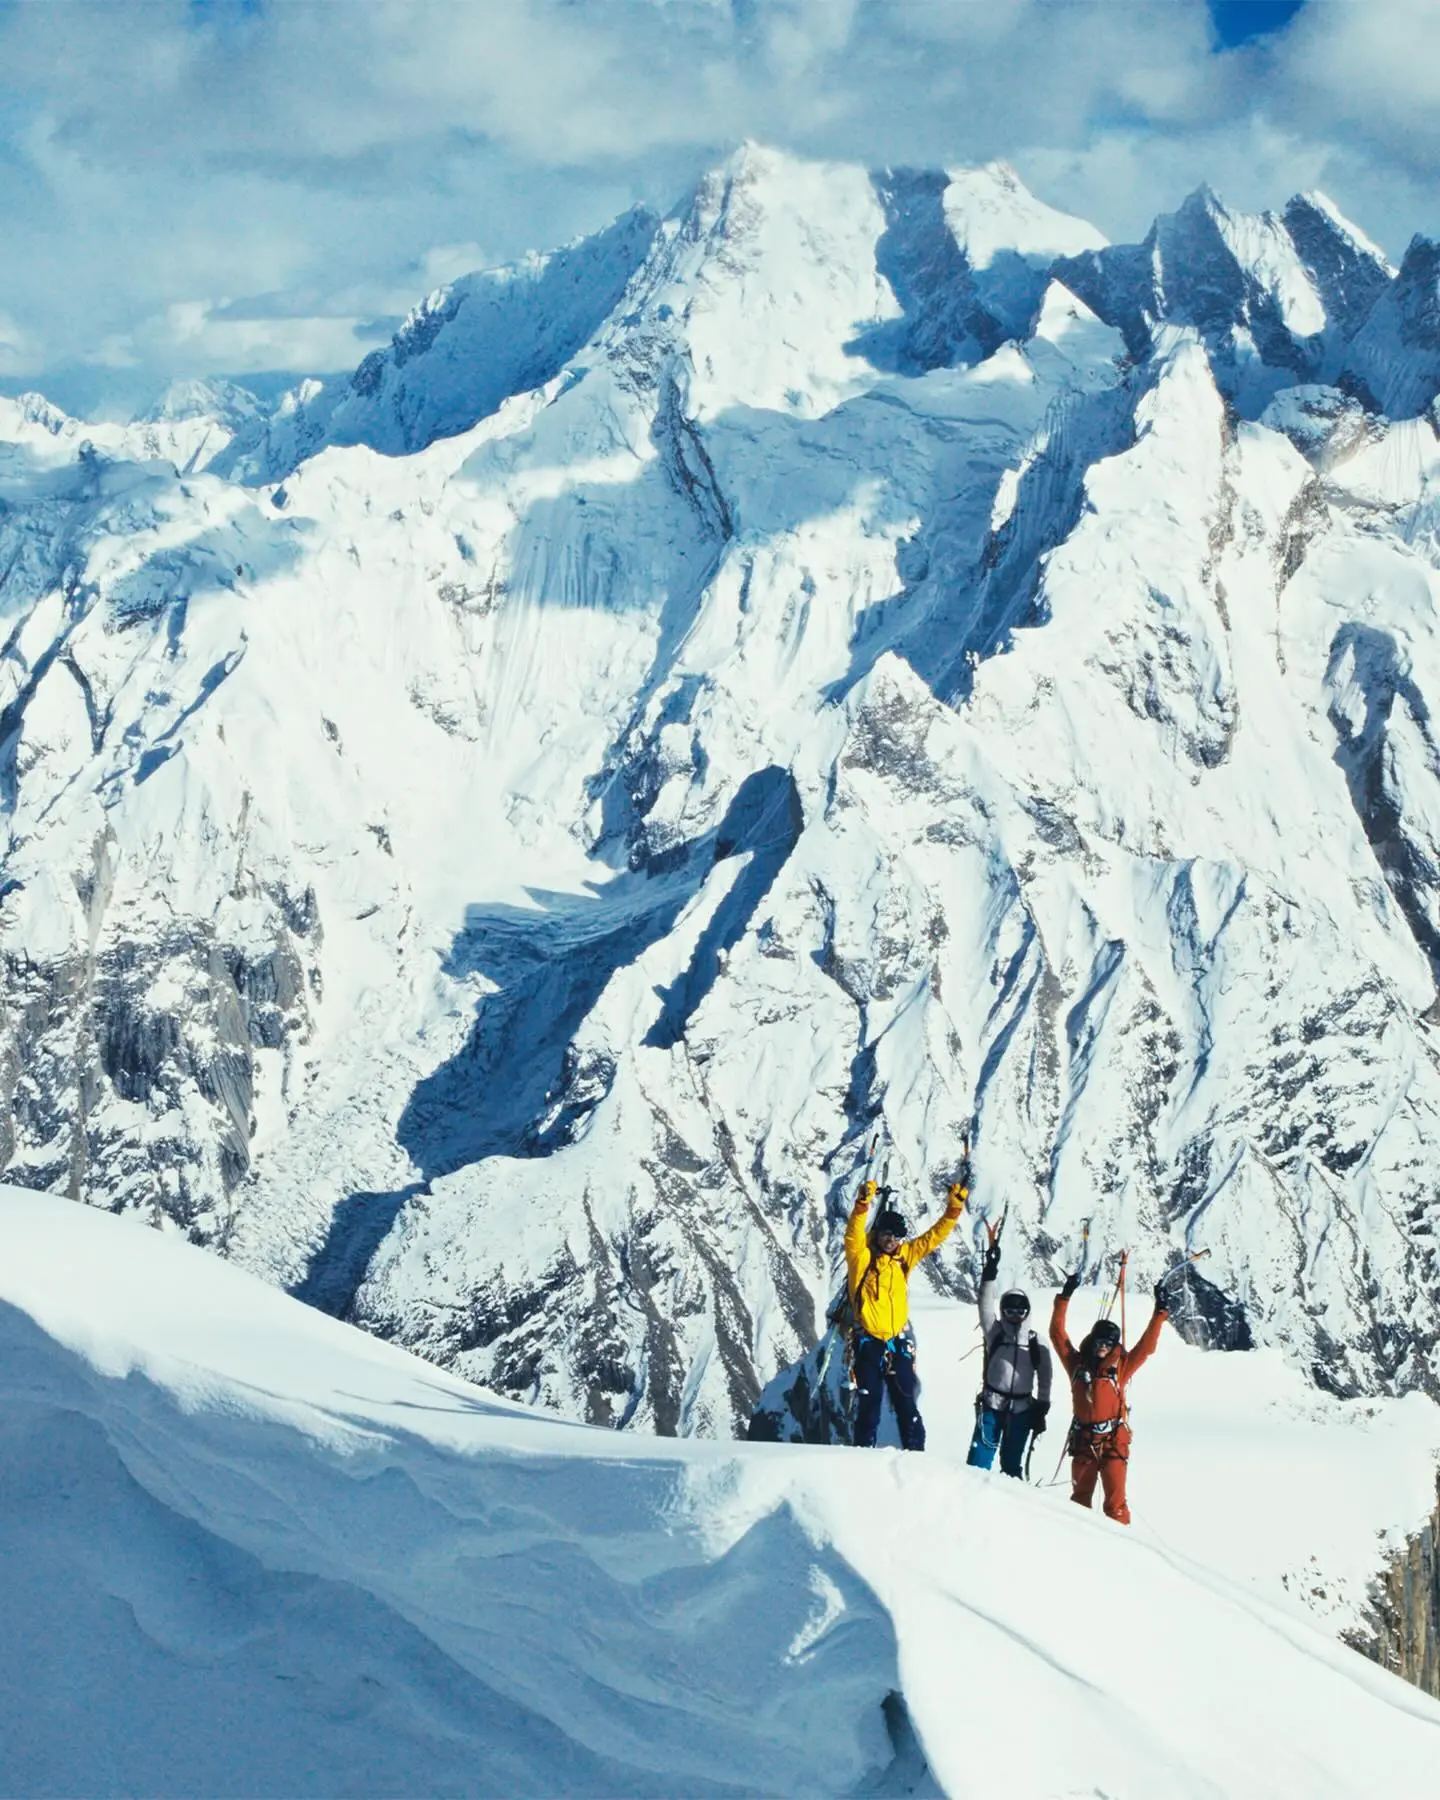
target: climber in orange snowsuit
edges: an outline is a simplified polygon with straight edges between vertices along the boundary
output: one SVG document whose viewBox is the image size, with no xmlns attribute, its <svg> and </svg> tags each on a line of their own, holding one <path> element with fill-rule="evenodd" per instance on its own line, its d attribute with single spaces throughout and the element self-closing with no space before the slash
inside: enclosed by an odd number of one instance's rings
<svg viewBox="0 0 1440 1800">
<path fill-rule="evenodd" d="M 1066 1331 L 1068 1302 L 1079 1283 L 1078 1275 L 1070 1275 L 1054 1303 L 1049 1336 L 1056 1354 L 1071 1380 L 1073 1420 L 1067 1446 L 1072 1458 L 1072 1502 L 1090 1507 L 1098 1480 L 1103 1486 L 1105 1515 L 1125 1525 L 1131 1518 L 1126 1499 L 1128 1455 L 1131 1441 L 1126 1393 L 1130 1378 L 1155 1351 L 1168 1310 L 1165 1285 L 1159 1282 L 1155 1290 L 1155 1310 L 1145 1332 L 1132 1349 L 1124 1349 L 1119 1326 L 1111 1319 L 1100 1319 L 1077 1350 Z"/>
</svg>

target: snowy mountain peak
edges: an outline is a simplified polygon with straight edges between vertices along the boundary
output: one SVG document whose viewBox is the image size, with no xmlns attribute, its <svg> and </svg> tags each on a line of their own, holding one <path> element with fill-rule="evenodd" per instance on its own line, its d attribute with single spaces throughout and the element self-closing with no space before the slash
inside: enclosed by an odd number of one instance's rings
<svg viewBox="0 0 1440 1800">
<path fill-rule="evenodd" d="M 192 378 L 171 381 L 157 401 L 139 417 L 138 423 L 176 423 L 198 419 L 212 419 L 233 431 L 251 424 L 262 416 L 264 409 L 254 395 L 237 383 L 218 379 Z"/>
<path fill-rule="evenodd" d="M 1440 1385 L 1427 1153 L 1440 1113 L 1429 1035 L 1440 957 L 1435 437 L 1428 424 L 1366 419 L 1354 394 L 1426 395 L 1437 279 L 1436 247 L 1416 244 L 1394 279 L 1323 204 L 1247 216 L 1200 192 L 1128 247 L 1042 206 L 1007 169 L 869 171 L 745 146 L 662 224 L 638 212 L 565 250 L 451 283 L 346 381 L 305 385 L 199 474 L 213 418 L 90 429 L 8 402 L 0 556 L 11 623 L 0 665 L 0 1063 L 19 1072 L 4 1121 L 12 1178 L 163 1217 L 315 1301 L 522 1397 L 594 1420 L 665 1432 L 731 1432 L 769 1378 L 813 1344 L 860 1148 L 883 1122 L 914 1211 L 942 1193 L 970 1118 L 990 1198 L 1011 1203 L 1017 1277 L 1054 1281 L 1093 1238 L 1152 1278 L 1185 1246 L 1211 1253 L 1186 1290 L 1197 1342 L 1281 1344 L 1336 1389 Z M 971 1292 L 975 1243 L 959 1233 L 930 1271 L 946 1292 Z"/>
<path fill-rule="evenodd" d="M 387 455 L 403 455 L 469 429 L 493 413 L 510 396 L 536 388 L 553 378 L 610 316 L 650 249 L 660 222 L 639 207 L 621 216 L 608 229 L 547 255 L 535 255 L 508 266 L 467 276 L 434 292 L 413 309 L 388 346 L 367 356 L 349 379 L 300 393 L 213 463 L 216 472 L 256 484 L 279 481 L 324 446 L 364 444 Z"/>
<path fill-rule="evenodd" d="M 15 438 L 27 427 L 35 427 L 53 437 L 58 436 L 77 423 L 38 392 L 27 391 L 14 398 L 0 396 L 0 420 L 7 438 Z"/>
<path fill-rule="evenodd" d="M 1103 319 L 1123 330 L 1133 355 L 1147 355 L 1163 322 L 1191 326 L 1200 333 L 1228 395 L 1247 415 L 1255 416 L 1278 389 L 1297 381 L 1334 380 L 1339 373 L 1350 340 L 1387 286 L 1390 274 L 1382 256 L 1323 199 L 1294 198 L 1282 214 L 1230 211 L 1209 186 L 1201 186 L 1173 213 L 1159 216 L 1141 245 L 1113 247 L 1058 261 L 1055 270 Z"/>
<path fill-rule="evenodd" d="M 1358 258 L 1380 270 L 1386 277 L 1393 278 L 1396 271 L 1383 250 L 1340 210 L 1338 206 L 1320 189 L 1312 189 L 1292 197 L 1284 209 L 1284 219 L 1294 234 L 1296 221 L 1307 213 L 1315 215 L 1340 239 L 1353 248 Z"/>
<path fill-rule="evenodd" d="M 1054 209 L 1035 197 L 1008 163 L 993 162 L 978 168 L 949 169 L 944 192 L 944 215 L 956 241 L 974 271 L 988 270 L 1000 254 L 1018 255 L 1032 262 L 1047 262 L 1057 257 L 1102 248 L 1107 242 L 1103 234 L 1084 221 Z"/>
</svg>

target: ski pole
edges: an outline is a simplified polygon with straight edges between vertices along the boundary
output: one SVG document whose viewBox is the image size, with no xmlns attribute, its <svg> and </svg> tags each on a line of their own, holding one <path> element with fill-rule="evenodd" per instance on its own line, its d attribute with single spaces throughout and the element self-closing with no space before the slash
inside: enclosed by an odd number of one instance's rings
<svg viewBox="0 0 1440 1800">
<path fill-rule="evenodd" d="M 881 1201 L 870 1218 L 867 1230 L 867 1244 L 873 1248 L 873 1243 L 876 1221 L 883 1206 L 883 1198 L 880 1193 L 881 1183 L 875 1181 L 876 1174 L 875 1159 L 880 1146 L 881 1132 L 878 1128 L 871 1139 L 865 1167 L 865 1180 L 867 1186 L 874 1185 L 877 1191 L 876 1196 Z M 880 1170 L 882 1181 L 884 1171 Z"/>
<path fill-rule="evenodd" d="M 1121 1338 L 1122 1347 L 1126 1342 L 1126 1292 L 1125 1281 L 1128 1258 L 1128 1251 L 1122 1251 L 1118 1278 Z"/>
<path fill-rule="evenodd" d="M 1125 1266 L 1128 1258 L 1128 1251 L 1121 1251 L 1119 1269 L 1115 1283 L 1099 1313 L 1099 1318 L 1109 1318 L 1113 1313 L 1122 1291 Z"/>
</svg>

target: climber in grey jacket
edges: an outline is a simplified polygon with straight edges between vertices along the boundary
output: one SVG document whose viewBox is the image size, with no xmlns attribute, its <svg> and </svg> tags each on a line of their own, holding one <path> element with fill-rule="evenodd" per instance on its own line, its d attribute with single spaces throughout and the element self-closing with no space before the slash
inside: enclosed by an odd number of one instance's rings
<svg viewBox="0 0 1440 1800">
<path fill-rule="evenodd" d="M 976 1402 L 976 1423 L 967 1461 L 972 1466 L 991 1468 L 998 1448 L 1003 1474 L 1021 1478 L 1027 1441 L 1044 1431 L 1050 1404 L 1053 1365 L 1050 1347 L 1026 1324 L 1031 1307 L 1027 1296 L 1019 1290 L 1007 1291 L 996 1304 L 1000 1251 L 997 1233 L 986 1255 L 979 1294 L 979 1308 L 985 1357 L 982 1387 Z"/>
</svg>

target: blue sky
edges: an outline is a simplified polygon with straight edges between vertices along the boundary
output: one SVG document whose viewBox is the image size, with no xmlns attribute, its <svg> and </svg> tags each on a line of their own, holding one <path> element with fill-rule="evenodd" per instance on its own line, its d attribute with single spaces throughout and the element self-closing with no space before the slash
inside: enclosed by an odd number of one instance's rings
<svg viewBox="0 0 1440 1800">
<path fill-rule="evenodd" d="M 1254 41 L 1284 29 L 1306 0 L 1209 0 L 1209 7 L 1219 46 L 1227 48 Z"/>
<path fill-rule="evenodd" d="M 1416 229 L 1440 236 L 1440 7 L 1423 0 L 836 0 L 161 0 L 0 1 L 0 380 L 120 403 L 177 375 L 351 367 L 425 291 L 457 274 L 592 230 L 637 199 L 664 209 L 743 137 L 867 163 L 1011 161 L 1042 198 L 1086 216 L 1115 238 L 1133 238 L 1204 179 L 1234 206 L 1280 205 L 1293 192 L 1318 185 L 1396 257 Z"/>
</svg>

